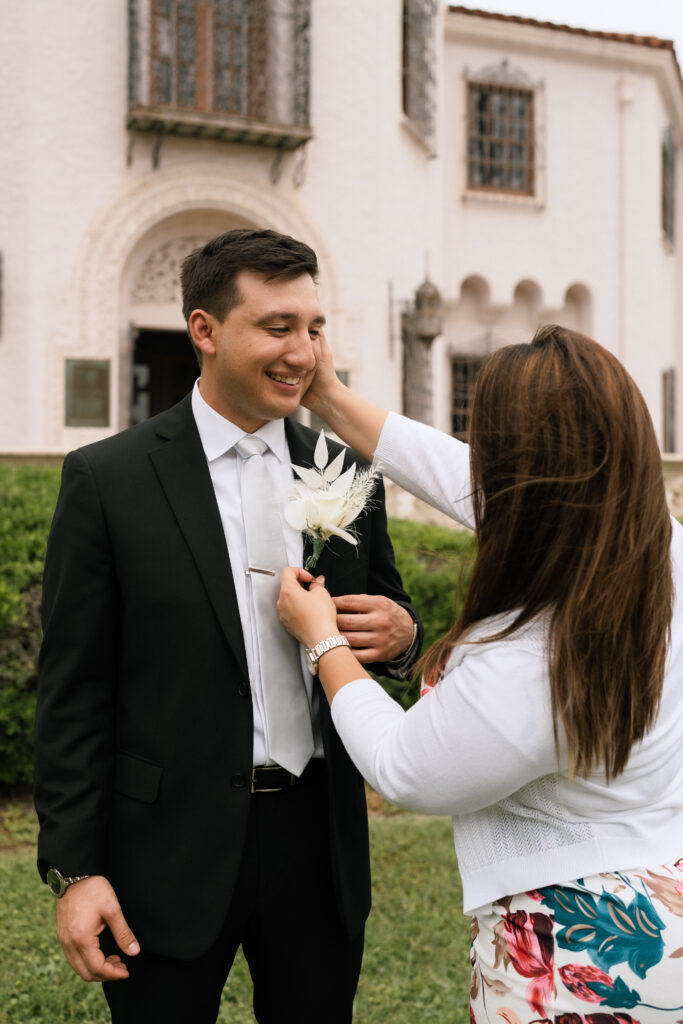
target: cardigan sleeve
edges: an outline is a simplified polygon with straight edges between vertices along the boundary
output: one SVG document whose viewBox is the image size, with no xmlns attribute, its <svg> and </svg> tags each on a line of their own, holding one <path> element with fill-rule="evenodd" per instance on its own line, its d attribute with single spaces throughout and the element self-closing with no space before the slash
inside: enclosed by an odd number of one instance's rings
<svg viewBox="0 0 683 1024">
<path fill-rule="evenodd" d="M 433 428 L 390 411 L 385 422 L 374 457 L 374 464 L 390 479 L 409 492 L 468 528 L 473 529 L 475 524 L 471 493 L 470 466 L 470 450 L 468 445 Z"/>
<path fill-rule="evenodd" d="M 558 770 L 542 653 L 511 642 L 501 641 L 479 649 L 462 660 L 461 664 L 447 672 L 435 688 L 406 712 L 372 680 L 358 679 L 339 690 L 332 703 L 333 722 L 354 762 L 371 785 L 389 801 L 416 811 L 457 816 L 487 807 L 513 793 L 531 781 Z"/>
</svg>

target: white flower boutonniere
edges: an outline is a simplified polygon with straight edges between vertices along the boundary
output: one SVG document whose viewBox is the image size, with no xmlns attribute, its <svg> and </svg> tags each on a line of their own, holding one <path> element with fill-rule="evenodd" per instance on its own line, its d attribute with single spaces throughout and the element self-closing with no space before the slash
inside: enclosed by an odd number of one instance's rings
<svg viewBox="0 0 683 1024">
<path fill-rule="evenodd" d="M 326 542 L 333 536 L 338 536 L 352 544 L 357 545 L 357 538 L 346 529 L 366 506 L 379 474 L 377 470 L 371 467 L 357 471 L 355 463 L 342 474 L 342 469 L 345 452 L 341 452 L 328 466 L 329 454 L 324 433 L 322 429 L 313 455 L 316 469 L 292 465 L 293 469 L 300 479 L 295 481 L 284 511 L 285 518 L 292 527 L 311 536 L 313 541 L 313 552 L 306 561 L 305 567 L 308 571 L 315 567 Z"/>
</svg>

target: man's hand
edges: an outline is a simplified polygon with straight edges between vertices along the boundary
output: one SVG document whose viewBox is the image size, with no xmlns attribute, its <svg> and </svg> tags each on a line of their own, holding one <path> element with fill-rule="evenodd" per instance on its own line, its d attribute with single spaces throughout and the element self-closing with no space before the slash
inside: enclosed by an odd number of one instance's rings
<svg viewBox="0 0 683 1024">
<path fill-rule="evenodd" d="M 391 661 L 406 652 L 412 643 L 414 632 L 414 622 L 408 611 L 402 606 L 382 595 L 352 594 L 333 598 L 337 611 L 337 628 L 349 641 L 357 659 L 362 664 Z"/>
<path fill-rule="evenodd" d="M 95 875 L 71 885 L 62 897 L 56 900 L 57 922 L 57 935 L 67 960 L 76 973 L 86 981 L 110 981 L 128 978 L 129 971 L 118 955 L 104 956 L 97 938 L 107 925 L 121 950 L 128 955 L 133 956 L 140 952 L 140 948 L 124 917 L 112 886 L 103 876 Z"/>
</svg>

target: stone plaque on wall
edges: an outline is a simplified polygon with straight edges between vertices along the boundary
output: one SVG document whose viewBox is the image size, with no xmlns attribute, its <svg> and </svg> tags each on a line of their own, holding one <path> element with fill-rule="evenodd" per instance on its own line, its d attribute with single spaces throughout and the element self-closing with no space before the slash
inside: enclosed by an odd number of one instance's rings
<svg viewBox="0 0 683 1024">
<path fill-rule="evenodd" d="M 88 426 L 109 427 L 110 364 L 110 360 L 66 359 L 66 426 L 79 427 Z"/>
</svg>

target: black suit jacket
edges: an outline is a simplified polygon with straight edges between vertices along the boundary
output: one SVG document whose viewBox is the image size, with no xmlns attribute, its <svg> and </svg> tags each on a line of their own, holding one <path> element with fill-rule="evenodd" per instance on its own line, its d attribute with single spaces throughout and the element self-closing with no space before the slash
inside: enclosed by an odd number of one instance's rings
<svg viewBox="0 0 683 1024">
<path fill-rule="evenodd" d="M 220 514 L 188 397 L 172 409 L 136 427 L 67 455 L 46 558 L 43 598 L 44 643 L 41 650 L 36 728 L 36 803 L 41 825 L 38 854 L 42 876 L 52 863 L 66 874 L 103 874 L 112 882 L 131 927 L 146 950 L 187 959 L 200 955 L 213 942 L 227 912 L 241 856 L 249 807 L 253 733 L 252 704 L 242 631 Z M 362 780 L 340 743 L 323 697 L 320 717 L 329 782 L 333 877 L 340 911 L 350 936 L 359 933 L 371 905 L 366 812 Z M 359 548 L 333 538 L 317 564 L 332 594 L 381 593 L 408 606 L 387 534 L 383 490 L 380 483 L 372 509 L 357 521 Z M 286 430 L 292 462 L 311 466 L 316 433 L 288 420 Z M 349 451 L 347 462 L 363 460 Z"/>
</svg>

